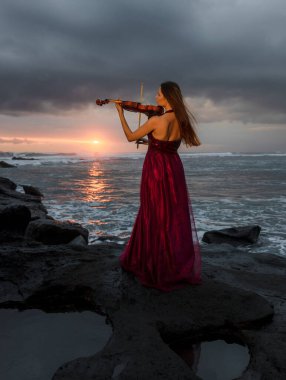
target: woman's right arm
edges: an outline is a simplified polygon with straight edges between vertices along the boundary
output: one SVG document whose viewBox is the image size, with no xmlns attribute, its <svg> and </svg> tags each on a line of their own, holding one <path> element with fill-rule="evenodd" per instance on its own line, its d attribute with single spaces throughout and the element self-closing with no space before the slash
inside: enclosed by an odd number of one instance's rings
<svg viewBox="0 0 286 380">
<path fill-rule="evenodd" d="M 123 129 L 127 139 L 129 142 L 136 141 L 142 138 L 150 132 L 152 132 L 156 127 L 158 122 L 159 116 L 154 116 L 150 118 L 141 126 L 136 129 L 138 130 L 133 131 L 130 129 L 128 124 L 124 116 L 124 114 L 123 109 L 121 105 L 117 103 L 115 103 Z"/>
</svg>

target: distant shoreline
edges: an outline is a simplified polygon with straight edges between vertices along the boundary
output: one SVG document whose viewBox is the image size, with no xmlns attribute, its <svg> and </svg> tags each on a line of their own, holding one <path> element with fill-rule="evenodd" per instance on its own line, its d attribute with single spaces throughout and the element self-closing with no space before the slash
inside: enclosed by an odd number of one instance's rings
<svg viewBox="0 0 286 380">
<path fill-rule="evenodd" d="M 74 152 L 69 153 L 65 153 L 61 152 L 60 153 L 44 152 L 6 152 L 0 151 L 0 156 L 9 156 L 20 155 L 39 156 L 44 156 L 42 155 L 49 156 L 77 156 L 78 154 Z"/>
</svg>

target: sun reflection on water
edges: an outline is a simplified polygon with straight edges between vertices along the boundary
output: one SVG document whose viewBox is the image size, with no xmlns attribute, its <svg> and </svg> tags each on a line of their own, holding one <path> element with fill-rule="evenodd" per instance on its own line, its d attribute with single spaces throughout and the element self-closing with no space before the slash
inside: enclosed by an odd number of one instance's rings
<svg viewBox="0 0 286 380">
<path fill-rule="evenodd" d="M 106 173 L 102 170 L 101 166 L 102 166 L 100 162 L 94 162 L 88 171 L 88 177 L 84 181 L 82 188 L 82 195 L 83 201 L 89 202 L 93 202 L 96 207 L 100 206 L 100 204 L 107 201 L 106 195 L 109 191 L 108 190 L 108 186 L 106 177 Z"/>
</svg>

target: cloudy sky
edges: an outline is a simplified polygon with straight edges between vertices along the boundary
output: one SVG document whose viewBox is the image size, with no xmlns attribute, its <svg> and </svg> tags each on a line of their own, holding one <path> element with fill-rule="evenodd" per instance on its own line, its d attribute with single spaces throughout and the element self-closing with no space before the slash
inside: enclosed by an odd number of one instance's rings
<svg viewBox="0 0 286 380">
<path fill-rule="evenodd" d="M 176 81 L 180 86 L 186 101 L 198 120 L 197 132 L 202 142 L 202 146 L 190 149 L 195 152 L 286 152 L 286 27 L 286 0 L 147 0 L 143 1 L 127 0 L 1 0 L 0 23 L 0 151 L 90 152 L 138 152 L 135 143 L 127 141 L 113 103 L 100 107 L 94 103 L 97 98 L 120 98 L 139 102 L 140 82 L 144 84 L 144 104 L 155 104 L 155 94 L 160 83 L 167 80 Z M 125 111 L 125 115 L 131 129 L 135 130 L 138 126 L 138 114 Z M 180 152 L 191 151 L 181 145 Z M 146 146 L 140 145 L 140 151 L 146 150 Z"/>
</svg>

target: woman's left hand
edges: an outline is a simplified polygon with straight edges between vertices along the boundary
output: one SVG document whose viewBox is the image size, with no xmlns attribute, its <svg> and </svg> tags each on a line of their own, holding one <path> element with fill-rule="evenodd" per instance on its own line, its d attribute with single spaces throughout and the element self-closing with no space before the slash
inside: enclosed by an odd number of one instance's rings
<svg viewBox="0 0 286 380">
<path fill-rule="evenodd" d="M 123 113 L 123 108 L 121 104 L 117 103 L 115 103 L 115 105 L 119 114 L 123 114 L 124 112 Z"/>
</svg>

